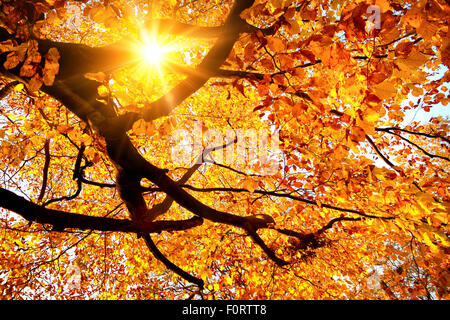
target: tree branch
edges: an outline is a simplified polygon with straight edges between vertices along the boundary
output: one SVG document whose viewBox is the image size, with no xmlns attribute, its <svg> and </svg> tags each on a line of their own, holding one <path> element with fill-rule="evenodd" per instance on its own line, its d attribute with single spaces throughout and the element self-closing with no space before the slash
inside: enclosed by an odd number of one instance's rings
<svg viewBox="0 0 450 320">
<path fill-rule="evenodd" d="M 414 135 L 418 135 L 423 136 L 430 138 L 435 138 L 440 139 L 450 144 L 450 139 L 447 138 L 440 135 L 427 133 L 420 132 L 416 132 L 409 130 L 404 129 L 395 127 L 388 127 L 384 128 L 375 128 L 375 131 L 384 132 L 390 133 L 388 132 L 391 131 L 399 131 Z"/>
<path fill-rule="evenodd" d="M 114 231 L 132 233 L 158 233 L 164 231 L 175 231 L 184 230 L 198 226 L 203 223 L 203 219 L 196 217 L 186 220 L 164 221 L 159 221 L 138 225 L 131 220 L 89 216 L 80 214 L 45 208 L 35 204 L 25 199 L 6 189 L 0 188 L 0 207 L 9 210 L 18 214 L 28 221 L 43 224 L 49 224 L 54 226 L 53 230 L 58 231 L 67 228 L 71 228 L 83 230 Z"/>
<path fill-rule="evenodd" d="M 192 275 L 183 270 L 179 267 L 166 258 L 157 247 L 151 238 L 151 236 L 147 234 L 143 234 L 144 241 L 149 249 L 157 259 L 163 263 L 166 267 L 184 279 L 197 285 L 202 290 L 204 286 L 204 282 L 203 280 Z"/>
<path fill-rule="evenodd" d="M 253 190 L 252 193 L 266 195 L 271 196 L 287 198 L 309 204 L 313 205 L 318 206 L 317 201 L 303 198 L 301 197 L 286 193 L 279 193 L 275 191 Z M 242 188 L 225 188 L 221 187 L 199 188 L 186 184 L 181 187 L 194 191 L 199 192 L 224 191 L 223 192 L 247 193 L 251 193 L 249 190 Z M 338 211 L 356 214 L 367 218 L 371 218 L 389 220 L 394 218 L 392 217 L 387 217 L 371 215 L 354 209 L 343 208 L 324 203 L 321 203 L 321 207 L 322 207 Z"/>
<path fill-rule="evenodd" d="M 8 83 L 2 88 L 0 90 L 0 100 L 3 100 L 6 96 L 10 95 L 9 94 L 13 89 L 16 85 L 20 84 L 20 81 L 15 80 Z"/>
<path fill-rule="evenodd" d="M 450 158 L 438 155 L 432 154 L 427 151 L 415 143 L 397 133 L 393 132 L 387 131 L 387 133 L 394 135 L 398 137 L 408 143 L 412 145 L 418 149 L 423 153 L 431 158 L 438 158 L 443 160 L 450 161 Z"/>
<path fill-rule="evenodd" d="M 211 153 L 212 151 L 216 151 L 227 148 L 229 146 L 237 142 L 237 136 L 235 133 L 235 139 L 229 142 L 219 146 L 214 147 L 206 148 L 198 158 L 195 164 L 185 172 L 181 178 L 176 182 L 180 185 L 185 184 L 189 179 L 198 169 L 205 161 L 205 157 Z M 148 214 L 151 220 L 154 220 L 161 215 L 168 211 L 174 201 L 175 200 L 168 195 L 166 195 L 165 199 L 160 203 L 156 205 L 149 210 Z"/>
<path fill-rule="evenodd" d="M 44 145 L 45 160 L 43 170 L 43 179 L 40 193 L 38 197 L 38 202 L 41 202 L 45 194 L 46 189 L 47 187 L 48 173 L 50 162 L 51 157 L 50 154 L 50 140 L 46 138 Z"/>
<path fill-rule="evenodd" d="M 288 262 L 283 260 L 283 259 L 277 257 L 274 251 L 269 248 L 264 242 L 261 237 L 257 234 L 255 230 L 251 229 L 247 230 L 249 234 L 255 243 L 260 246 L 267 256 L 279 266 L 283 266 L 289 264 Z"/>
<path fill-rule="evenodd" d="M 359 218 L 343 217 L 338 217 L 330 220 L 330 221 L 315 233 L 320 234 L 321 234 L 332 227 L 335 223 L 342 221 L 360 221 L 363 219 Z"/>
<path fill-rule="evenodd" d="M 395 170 L 398 171 L 397 167 L 385 156 L 383 155 L 374 142 L 370 137 L 371 136 L 365 135 L 365 137 L 369 143 L 375 151 L 383 160 L 383 161 Z"/>
<path fill-rule="evenodd" d="M 255 72 L 236 70 L 218 69 L 215 75 L 215 76 L 220 77 L 233 77 L 253 79 L 262 80 L 267 75 L 272 78 L 273 77 L 277 75 L 281 75 L 285 74 L 289 72 L 288 70 L 284 70 L 269 74 Z M 293 67 L 293 69 L 301 68 L 305 68 L 319 64 L 323 61 L 322 60 L 318 59 L 314 62 L 312 62 L 299 65 Z"/>
</svg>

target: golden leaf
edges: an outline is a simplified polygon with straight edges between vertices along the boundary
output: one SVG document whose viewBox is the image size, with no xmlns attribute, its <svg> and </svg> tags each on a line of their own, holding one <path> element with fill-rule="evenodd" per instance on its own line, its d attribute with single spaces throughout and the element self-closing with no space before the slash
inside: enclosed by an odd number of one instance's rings
<svg viewBox="0 0 450 320">
<path fill-rule="evenodd" d="M 389 81 L 385 81 L 381 83 L 372 87 L 372 90 L 374 94 L 378 97 L 383 100 L 387 100 L 395 96 L 397 92 L 396 84 L 393 82 Z"/>
<path fill-rule="evenodd" d="M 12 52 L 7 55 L 7 58 L 3 65 L 6 70 L 7 68 L 7 70 L 15 68 L 20 62 L 20 60 L 18 55 L 16 52 Z"/>
</svg>

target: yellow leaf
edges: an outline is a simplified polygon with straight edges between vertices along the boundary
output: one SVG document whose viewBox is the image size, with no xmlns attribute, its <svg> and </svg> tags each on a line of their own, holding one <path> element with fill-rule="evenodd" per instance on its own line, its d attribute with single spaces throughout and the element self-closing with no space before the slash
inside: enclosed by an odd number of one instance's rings
<svg viewBox="0 0 450 320">
<path fill-rule="evenodd" d="M 83 76 L 88 79 L 97 81 L 98 82 L 102 83 L 106 81 L 107 77 L 103 72 L 100 72 L 96 73 L 87 73 Z"/>
<path fill-rule="evenodd" d="M 294 35 L 299 33 L 300 31 L 300 27 L 297 21 L 295 20 L 289 20 L 289 26 L 288 30 L 291 35 Z"/>
<path fill-rule="evenodd" d="M 334 149 L 334 151 L 333 152 L 337 161 L 341 161 L 347 157 L 348 153 L 346 149 L 340 144 Z"/>
<path fill-rule="evenodd" d="M 254 192 L 254 191 L 258 186 L 258 185 L 257 181 L 254 180 L 250 177 L 246 177 L 242 182 L 242 186 L 245 190 L 246 189 L 252 193 Z"/>
<path fill-rule="evenodd" d="M 98 95 L 101 97 L 105 97 L 109 95 L 109 91 L 107 87 L 103 85 L 102 85 L 100 86 L 99 86 L 97 90 L 98 90 Z"/>
<path fill-rule="evenodd" d="M 390 9 L 390 2 L 387 0 L 376 0 L 375 4 L 380 8 L 380 11 L 384 13 L 385 12 Z"/>
<path fill-rule="evenodd" d="M 420 25 L 417 29 L 418 34 L 423 37 L 426 41 L 431 40 L 433 36 L 437 35 L 436 34 L 439 30 L 439 26 L 438 24 L 432 23 L 425 19 L 423 19 Z"/>
<path fill-rule="evenodd" d="M 137 135 L 141 135 L 146 133 L 146 124 L 144 120 L 142 118 L 134 123 L 132 127 L 132 131 Z"/>
<path fill-rule="evenodd" d="M 366 121 L 364 120 L 358 119 L 357 123 L 359 127 L 360 127 L 364 130 L 365 134 L 373 135 L 375 132 L 375 130 L 373 122 Z M 365 136 L 364 137 L 365 139 Z"/>
<path fill-rule="evenodd" d="M 432 242 L 431 238 L 434 237 L 428 232 L 424 232 L 423 234 L 423 238 L 426 244 L 431 247 L 436 247 L 436 245 Z"/>
<path fill-rule="evenodd" d="M 23 65 L 20 70 L 20 76 L 23 77 L 31 77 L 36 73 L 37 69 L 34 65 L 28 64 L 24 65 Z"/>
<path fill-rule="evenodd" d="M 50 86 L 53 85 L 55 78 L 59 71 L 59 65 L 58 61 L 60 57 L 60 55 L 57 49 L 55 48 L 50 48 L 46 55 L 45 64 L 43 71 L 43 79 L 42 79 L 46 86 Z"/>
<path fill-rule="evenodd" d="M 419 96 L 423 95 L 423 89 L 421 87 L 417 87 L 415 85 L 412 91 L 412 95 L 416 97 L 421 97 Z"/>
<path fill-rule="evenodd" d="M 60 55 L 58 49 L 53 47 L 49 49 L 46 55 L 46 59 L 52 61 L 58 61 L 60 59 Z"/>
<path fill-rule="evenodd" d="M 372 172 L 373 176 L 374 176 L 380 180 L 384 180 L 391 179 L 389 180 L 395 179 L 396 175 L 396 173 L 386 168 L 373 167 Z"/>
<path fill-rule="evenodd" d="M 380 116 L 378 112 L 374 109 L 370 107 L 368 107 L 364 112 L 364 119 L 367 121 L 371 122 L 375 122 Z"/>
<path fill-rule="evenodd" d="M 441 241 L 444 246 L 446 247 L 450 247 L 450 243 L 449 239 L 445 234 L 445 233 L 440 231 L 436 231 L 435 233 L 434 231 L 434 236 Z"/>
<path fill-rule="evenodd" d="M 69 138 L 70 138 L 75 141 L 77 141 L 81 138 L 82 134 L 82 132 L 80 130 L 76 129 L 72 130 L 68 133 Z"/>
<path fill-rule="evenodd" d="M 0 53 L 10 52 L 14 50 L 14 44 L 12 40 L 11 39 L 6 41 L 0 42 Z"/>
<path fill-rule="evenodd" d="M 85 145 L 90 145 L 92 142 L 92 137 L 86 134 L 82 134 L 81 139 L 80 137 L 80 142 L 84 144 Z"/>
<path fill-rule="evenodd" d="M 24 89 L 24 85 L 25 84 L 21 83 L 19 84 L 14 87 L 14 91 L 19 92 L 23 90 Z"/>
</svg>

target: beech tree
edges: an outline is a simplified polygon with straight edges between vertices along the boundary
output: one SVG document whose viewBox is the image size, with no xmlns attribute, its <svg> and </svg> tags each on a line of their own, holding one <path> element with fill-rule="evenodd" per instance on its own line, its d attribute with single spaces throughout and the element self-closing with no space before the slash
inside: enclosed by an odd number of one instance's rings
<svg viewBox="0 0 450 320">
<path fill-rule="evenodd" d="M 0 287 L 2 299 L 445 299 L 449 298 L 449 138 L 445 107 L 448 103 L 450 36 L 448 27 L 449 3 L 443 0 L 310 1 L 274 0 L 173 0 L 169 1 L 79 0 L 1 0 L 0 5 L 1 97 L 0 116 L 1 159 L 0 202 L 1 212 Z M 431 110 L 435 116 L 410 119 Z"/>
</svg>

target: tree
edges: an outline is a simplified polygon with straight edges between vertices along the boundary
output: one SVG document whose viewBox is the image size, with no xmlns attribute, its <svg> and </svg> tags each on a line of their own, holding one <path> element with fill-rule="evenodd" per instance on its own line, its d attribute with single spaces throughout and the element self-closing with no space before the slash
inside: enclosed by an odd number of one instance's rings
<svg viewBox="0 0 450 320">
<path fill-rule="evenodd" d="M 427 121 L 404 121 L 408 116 L 421 111 L 443 110 L 448 102 L 449 59 L 448 2 L 441 0 L 312 1 L 246 0 L 189 1 L 55 0 L 6 0 L 1 2 L 1 166 L 0 199 L 2 236 L 0 282 L 1 298 L 121 298 L 168 299 L 213 297 L 219 299 L 448 299 L 449 275 L 448 269 L 449 155 L 448 120 L 439 115 Z"/>
</svg>

